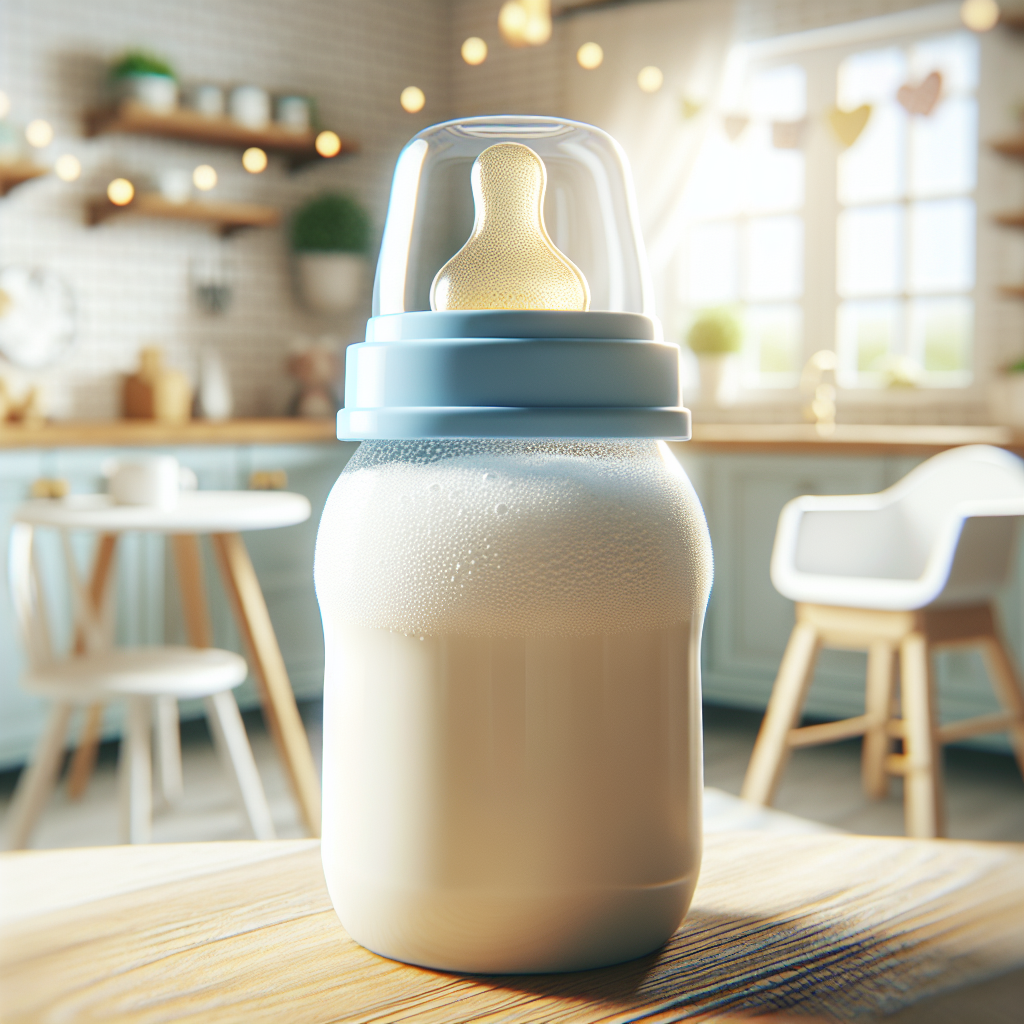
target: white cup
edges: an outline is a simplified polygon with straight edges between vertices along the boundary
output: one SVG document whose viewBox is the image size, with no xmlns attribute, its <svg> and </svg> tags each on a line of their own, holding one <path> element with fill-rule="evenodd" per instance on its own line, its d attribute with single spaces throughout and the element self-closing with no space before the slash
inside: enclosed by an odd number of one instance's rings
<svg viewBox="0 0 1024 1024">
<path fill-rule="evenodd" d="M 177 504 L 183 476 L 191 472 L 182 468 L 175 457 L 166 455 L 148 457 L 135 461 L 114 461 L 103 468 L 108 480 L 108 492 L 116 504 L 149 506 L 165 509 L 173 509 Z"/>
<path fill-rule="evenodd" d="M 310 104 L 308 98 L 303 96 L 282 96 L 277 98 L 276 105 L 276 122 L 287 130 L 299 133 L 309 132 L 311 121 Z"/>
<path fill-rule="evenodd" d="M 230 116 L 237 122 L 250 128 L 257 129 L 266 127 L 271 119 L 271 102 L 269 93 L 263 88 L 251 85 L 237 86 L 231 91 L 228 104 Z"/>
<path fill-rule="evenodd" d="M 225 108 L 225 99 L 223 89 L 217 85 L 206 83 L 196 85 L 192 88 L 190 98 L 193 109 L 204 116 L 211 117 L 223 116 Z"/>
</svg>

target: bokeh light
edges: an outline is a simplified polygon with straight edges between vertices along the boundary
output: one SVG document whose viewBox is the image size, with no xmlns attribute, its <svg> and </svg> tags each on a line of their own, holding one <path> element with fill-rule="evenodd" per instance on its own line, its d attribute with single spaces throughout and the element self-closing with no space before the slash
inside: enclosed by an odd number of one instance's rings
<svg viewBox="0 0 1024 1024">
<path fill-rule="evenodd" d="M 135 189 L 131 182 L 124 178 L 116 178 L 110 182 L 107 188 L 107 196 L 111 203 L 120 206 L 128 205 L 132 200 L 135 194 Z"/>
<path fill-rule="evenodd" d="M 403 109 L 409 113 L 416 113 L 423 109 L 425 102 L 425 96 L 422 90 L 416 86 L 409 86 L 402 90 L 400 97 L 400 102 Z"/>
<path fill-rule="evenodd" d="M 655 93 L 660 89 L 663 83 L 663 72 L 657 67 L 652 65 L 644 67 L 638 74 L 637 81 L 642 91 L 649 93 Z"/>
<path fill-rule="evenodd" d="M 342 143 L 340 138 L 335 132 L 328 130 L 323 130 L 317 136 L 315 142 L 315 147 L 318 154 L 323 157 L 328 158 L 336 156 L 342 150 Z"/>
<path fill-rule="evenodd" d="M 580 46 L 577 51 L 576 58 L 579 66 L 587 70 L 592 70 L 598 68 L 603 61 L 604 54 L 601 46 L 595 42 L 586 42 Z"/>
<path fill-rule="evenodd" d="M 267 168 L 268 160 L 267 155 L 264 150 L 258 147 L 250 147 L 243 152 L 242 157 L 242 164 L 244 169 L 251 174 L 258 174 Z"/>
<path fill-rule="evenodd" d="M 480 37 L 473 36 L 466 39 L 461 46 L 461 54 L 462 58 L 467 64 L 475 66 L 481 64 L 485 61 L 488 54 L 488 50 L 487 43 Z"/>
<path fill-rule="evenodd" d="M 5 118 L 10 111 L 11 104 L 8 95 L 4 92 L 0 90 L 0 119 Z"/>
<path fill-rule="evenodd" d="M 212 189 L 216 186 L 218 179 L 216 170 L 210 165 L 204 164 L 196 167 L 193 172 L 192 178 L 194 186 L 201 191 L 208 191 Z"/>
<path fill-rule="evenodd" d="M 54 170 L 58 178 L 66 182 L 72 182 L 78 179 L 81 173 L 81 164 L 77 157 L 71 154 L 64 154 L 55 161 Z"/>
<path fill-rule="evenodd" d="M 33 147 L 42 148 L 48 146 L 53 139 L 54 134 L 52 126 L 45 120 L 37 119 L 30 122 L 25 129 L 25 135 L 27 140 Z"/>
<path fill-rule="evenodd" d="M 993 28 L 999 21 L 1000 11 L 996 0 L 964 0 L 960 9 L 960 14 L 963 24 L 970 29 L 977 32 L 985 32 Z"/>
</svg>

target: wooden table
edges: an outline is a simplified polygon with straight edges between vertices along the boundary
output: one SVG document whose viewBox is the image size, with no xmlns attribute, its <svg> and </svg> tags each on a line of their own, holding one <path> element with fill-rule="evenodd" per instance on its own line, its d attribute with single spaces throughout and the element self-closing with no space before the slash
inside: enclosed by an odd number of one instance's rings
<svg viewBox="0 0 1024 1024">
<path fill-rule="evenodd" d="M 162 533 L 169 537 L 176 566 L 189 645 L 202 648 L 213 645 L 198 535 L 209 534 L 227 596 L 248 651 L 250 663 L 258 687 L 263 714 L 310 836 L 320 835 L 320 783 L 307 738 L 259 582 L 240 532 L 278 528 L 302 523 L 310 517 L 310 501 L 297 493 L 256 491 L 184 491 L 173 509 L 114 504 L 107 495 L 73 495 L 63 500 L 36 499 L 21 504 L 13 518 L 36 527 L 93 531 L 100 535 L 86 598 L 99 610 L 105 601 L 118 535 L 129 531 Z M 69 793 L 79 794 L 91 772 L 100 733 L 102 707 L 91 707 L 69 773 Z"/>
<path fill-rule="evenodd" d="M 740 832 L 707 836 L 703 869 L 691 913 L 669 944 L 655 954 L 617 967 L 565 975 L 488 977 L 438 973 L 379 958 L 349 940 L 330 906 L 315 840 L 221 843 L 30 852 L 0 855 L 0 1017 L 9 1024 L 28 1021 L 245 1022 L 400 1021 L 416 1024 L 480 1021 L 610 1022 L 743 1019 L 772 1014 L 774 1019 L 852 1021 L 892 1013 L 932 997 L 894 1020 L 993 1022 L 1019 1009 L 1024 976 L 1024 847 L 1018 845 Z"/>
</svg>

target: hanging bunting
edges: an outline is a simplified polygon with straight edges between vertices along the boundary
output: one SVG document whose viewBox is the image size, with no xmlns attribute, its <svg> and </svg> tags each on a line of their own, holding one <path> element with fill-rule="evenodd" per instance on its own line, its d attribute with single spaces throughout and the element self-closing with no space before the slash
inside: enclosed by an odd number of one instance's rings
<svg viewBox="0 0 1024 1024">
<path fill-rule="evenodd" d="M 749 117 L 738 115 L 728 115 L 723 117 L 722 123 L 729 140 L 735 142 L 743 132 L 749 123 Z"/>
<path fill-rule="evenodd" d="M 778 149 L 791 150 L 801 148 L 807 126 L 807 118 L 791 122 L 779 121 L 772 122 L 772 146 Z"/>
<path fill-rule="evenodd" d="M 839 142 L 847 149 L 856 142 L 866 126 L 872 112 L 872 106 L 865 104 L 849 112 L 833 106 L 828 112 L 827 119 L 831 128 Z"/>
<path fill-rule="evenodd" d="M 704 109 L 706 105 L 705 101 L 693 99 L 685 96 L 680 99 L 680 111 L 684 120 L 690 120 L 700 115 Z"/>
<path fill-rule="evenodd" d="M 940 97 L 942 85 L 942 77 L 940 72 L 932 71 L 918 86 L 913 86 L 908 83 L 901 86 L 897 92 L 896 99 L 911 115 L 918 115 L 927 116 L 931 114 Z"/>
</svg>

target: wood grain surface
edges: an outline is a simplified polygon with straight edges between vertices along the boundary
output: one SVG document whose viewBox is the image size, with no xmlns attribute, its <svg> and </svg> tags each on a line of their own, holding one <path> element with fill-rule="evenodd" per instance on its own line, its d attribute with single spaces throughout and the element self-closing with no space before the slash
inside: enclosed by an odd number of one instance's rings
<svg viewBox="0 0 1024 1024">
<path fill-rule="evenodd" d="M 284 1021 L 523 1022 L 611 1022 L 744 1019 L 759 1016 L 850 1021 L 896 1012 L 922 999 L 995 977 L 1012 999 L 1019 984 L 1009 972 L 1024 964 L 1024 848 L 1017 846 L 824 835 L 728 833 L 707 836 L 703 871 L 691 913 L 668 945 L 652 955 L 617 967 L 568 975 L 488 977 L 438 973 L 373 956 L 348 938 L 330 907 L 315 841 L 194 844 L 20 853 L 0 856 L 0 1014 L 4 1021 Z"/>
</svg>

